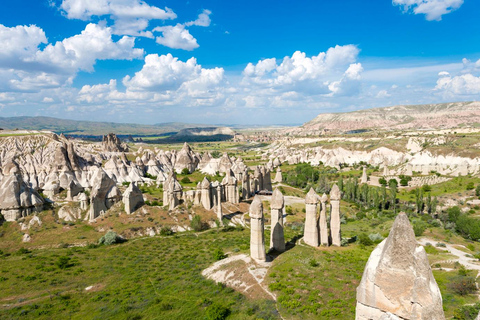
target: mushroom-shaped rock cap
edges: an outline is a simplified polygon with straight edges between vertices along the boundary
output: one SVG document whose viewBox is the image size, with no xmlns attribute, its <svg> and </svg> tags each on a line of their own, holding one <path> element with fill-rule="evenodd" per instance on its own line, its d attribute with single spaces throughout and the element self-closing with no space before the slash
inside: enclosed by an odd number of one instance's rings
<svg viewBox="0 0 480 320">
<path fill-rule="evenodd" d="M 306 196 L 305 201 L 306 204 L 317 204 L 319 199 L 319 198 L 317 194 L 314 190 L 315 189 L 311 188 L 310 189 Z"/>
<path fill-rule="evenodd" d="M 250 206 L 249 213 L 250 217 L 253 218 L 259 219 L 263 218 L 263 205 L 258 195 L 256 195 L 253 200 Z"/>
<path fill-rule="evenodd" d="M 210 182 L 205 176 L 202 182 L 202 186 L 201 184 L 202 189 L 206 189 L 210 188 Z"/>
<path fill-rule="evenodd" d="M 341 193 L 339 187 L 335 183 L 330 192 L 330 199 L 333 200 L 340 200 L 341 198 Z"/>
<path fill-rule="evenodd" d="M 277 188 L 275 188 L 275 189 L 273 192 L 271 202 L 271 209 L 282 209 L 284 206 L 284 197 L 281 191 Z"/>
<path fill-rule="evenodd" d="M 323 203 L 327 202 L 328 198 L 328 197 L 324 192 L 321 198 L 321 202 Z"/>
</svg>

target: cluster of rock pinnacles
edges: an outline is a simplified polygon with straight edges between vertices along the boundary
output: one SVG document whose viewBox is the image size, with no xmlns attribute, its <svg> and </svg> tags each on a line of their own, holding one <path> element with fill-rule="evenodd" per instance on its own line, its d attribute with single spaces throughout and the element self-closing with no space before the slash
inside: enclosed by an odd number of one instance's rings
<svg viewBox="0 0 480 320">
<path fill-rule="evenodd" d="M 331 190 L 330 195 L 330 230 L 328 229 L 327 218 L 327 202 L 328 198 L 326 194 L 321 197 L 311 188 L 305 199 L 306 210 L 306 214 L 304 234 L 304 242 L 311 246 L 317 247 L 321 244 L 327 246 L 331 244 L 335 246 L 341 246 L 340 219 L 340 201 L 341 195 L 338 186 L 335 184 Z M 258 195 L 256 195 L 251 203 L 249 211 L 251 230 L 251 238 L 250 245 L 251 257 L 258 261 L 266 261 L 266 255 L 264 233 L 264 222 L 263 205 Z M 283 219 L 284 211 L 284 196 L 277 187 L 272 194 L 271 203 L 271 227 L 270 248 L 280 252 L 285 251 L 284 227 Z"/>
</svg>

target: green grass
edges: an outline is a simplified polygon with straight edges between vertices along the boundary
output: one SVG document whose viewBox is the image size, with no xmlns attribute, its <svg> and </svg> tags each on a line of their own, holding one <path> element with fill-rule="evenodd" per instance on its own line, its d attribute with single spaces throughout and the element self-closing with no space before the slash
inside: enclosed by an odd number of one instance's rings
<svg viewBox="0 0 480 320">
<path fill-rule="evenodd" d="M 317 249 L 304 246 L 297 246 L 281 255 L 275 260 L 267 275 L 269 288 L 276 294 L 279 307 L 283 317 L 287 319 L 354 319 L 355 315 L 356 288 L 360 281 L 366 262 L 373 247 L 361 249 L 356 246 L 352 246 L 345 248 L 337 248 Z"/>
<path fill-rule="evenodd" d="M 201 275 L 201 271 L 215 261 L 214 250 L 220 249 L 226 252 L 238 247 L 248 248 L 248 231 L 238 231 L 224 232 L 211 231 L 197 236 L 193 234 L 185 234 L 163 238 L 142 238 L 118 245 L 100 247 L 91 249 L 83 248 L 36 250 L 25 254 L 15 254 L 0 257 L 0 269 L 2 277 L 0 281 L 0 318 L 5 319 L 17 318 L 36 319 L 204 319 L 208 305 L 222 305 L 232 310 L 229 319 L 277 319 L 274 302 L 265 301 L 251 301 L 233 290 L 205 279 Z M 63 270 L 59 268 L 59 257 L 68 257 L 69 266 Z M 95 287 L 90 291 L 84 290 L 91 285 Z"/>
</svg>

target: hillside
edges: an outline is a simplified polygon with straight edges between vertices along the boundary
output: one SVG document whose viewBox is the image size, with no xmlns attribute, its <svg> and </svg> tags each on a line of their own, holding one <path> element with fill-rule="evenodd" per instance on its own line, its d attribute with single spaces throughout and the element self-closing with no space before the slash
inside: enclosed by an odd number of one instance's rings
<svg viewBox="0 0 480 320">
<path fill-rule="evenodd" d="M 100 122 L 71 120 L 48 117 L 0 117 L 0 128 L 13 130 L 17 128 L 29 130 L 44 130 L 73 135 L 102 135 L 113 132 L 119 135 L 155 135 L 170 132 L 177 132 L 183 129 L 201 127 L 202 125 L 179 123 L 174 122 L 151 125 L 146 125 L 126 123 Z"/>
<path fill-rule="evenodd" d="M 307 133 L 325 129 L 331 131 L 338 132 L 342 132 L 365 129 L 378 129 L 382 130 L 399 129 L 434 129 L 451 128 L 463 126 L 473 126 L 480 123 L 480 102 L 456 102 L 454 103 L 415 105 L 403 105 L 381 108 L 368 109 L 345 113 L 331 113 L 321 114 L 312 120 L 303 125 L 294 131 L 300 133 Z"/>
</svg>

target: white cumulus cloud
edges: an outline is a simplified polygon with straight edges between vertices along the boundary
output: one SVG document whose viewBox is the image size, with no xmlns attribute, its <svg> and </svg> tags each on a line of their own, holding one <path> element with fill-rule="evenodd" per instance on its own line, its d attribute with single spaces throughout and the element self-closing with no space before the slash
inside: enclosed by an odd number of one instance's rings
<svg viewBox="0 0 480 320">
<path fill-rule="evenodd" d="M 156 19 L 161 20 L 174 19 L 178 16 L 172 10 L 166 7 L 163 9 L 153 6 L 148 5 L 145 1 L 139 0 L 63 0 L 60 6 L 61 9 L 69 19 L 75 19 L 88 20 L 95 16 L 100 17 L 108 15 L 115 21 L 113 30 L 115 34 L 151 37 L 151 33 L 145 30 L 148 26 L 149 21 Z"/>
<path fill-rule="evenodd" d="M 210 15 L 212 12 L 209 10 L 205 9 L 201 14 L 199 14 L 198 18 L 194 21 L 188 22 L 184 24 L 187 26 L 193 26 L 193 25 L 197 26 L 206 27 L 210 26 L 211 22 Z"/>
<path fill-rule="evenodd" d="M 402 6 L 405 12 L 409 12 L 411 11 L 415 14 L 426 14 L 426 20 L 432 21 L 433 20 L 440 21 L 443 15 L 447 14 L 460 8 L 465 0 L 394 0 L 391 2 L 395 5 Z"/>
<path fill-rule="evenodd" d="M 156 37 L 156 42 L 167 47 L 175 49 L 181 49 L 190 51 L 199 47 L 197 41 L 182 24 L 178 24 L 175 26 L 171 26 L 157 27 L 152 30 L 155 32 L 161 32 L 163 35 Z"/>
</svg>

